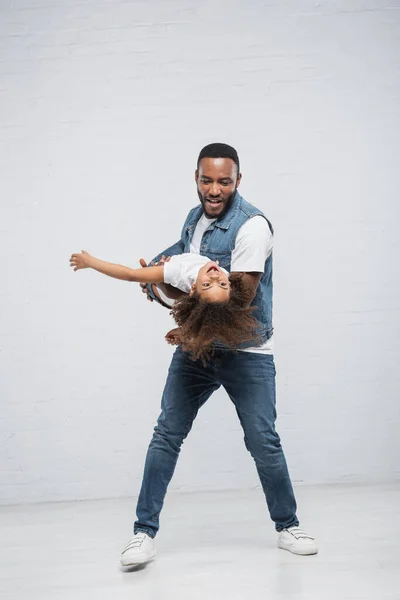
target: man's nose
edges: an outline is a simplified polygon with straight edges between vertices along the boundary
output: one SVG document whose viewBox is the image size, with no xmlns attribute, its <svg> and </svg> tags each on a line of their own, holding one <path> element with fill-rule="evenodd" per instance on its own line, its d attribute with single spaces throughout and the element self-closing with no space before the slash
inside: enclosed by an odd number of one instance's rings
<svg viewBox="0 0 400 600">
<path fill-rule="evenodd" d="M 216 183 L 212 183 L 214 184 L 211 184 L 209 192 L 210 196 L 217 197 L 220 195 L 220 189 L 218 184 Z"/>
</svg>

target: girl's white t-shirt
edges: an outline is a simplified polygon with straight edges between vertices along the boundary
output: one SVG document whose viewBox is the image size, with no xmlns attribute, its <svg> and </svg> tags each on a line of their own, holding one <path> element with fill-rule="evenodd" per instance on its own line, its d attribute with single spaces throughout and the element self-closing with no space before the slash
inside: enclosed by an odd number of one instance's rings
<svg viewBox="0 0 400 600">
<path fill-rule="evenodd" d="M 189 293 L 193 284 L 196 280 L 199 269 L 211 261 L 208 257 L 193 253 L 186 253 L 184 254 L 172 256 L 169 261 L 164 264 L 164 282 L 184 292 Z M 229 274 L 225 269 L 221 269 L 228 275 Z"/>
</svg>

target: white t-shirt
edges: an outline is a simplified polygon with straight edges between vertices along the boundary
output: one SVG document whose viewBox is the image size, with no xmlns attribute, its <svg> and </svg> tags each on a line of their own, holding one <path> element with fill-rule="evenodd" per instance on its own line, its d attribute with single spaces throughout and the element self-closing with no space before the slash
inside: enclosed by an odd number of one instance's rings
<svg viewBox="0 0 400 600">
<path fill-rule="evenodd" d="M 256 216 L 247 220 L 238 231 L 231 259 L 231 272 L 263 272 L 266 260 L 271 253 L 273 248 L 273 236 L 270 230 L 268 223 L 264 217 L 260 216 Z M 190 253 L 202 259 L 204 259 L 206 263 L 209 259 L 200 255 L 200 247 L 203 235 L 205 231 L 216 219 L 209 219 L 203 214 L 196 226 L 190 247 Z M 272 337 L 260 346 L 243 349 L 240 351 L 264 354 L 273 354 L 273 339 Z M 158 291 L 162 300 L 169 306 L 174 303 L 159 289 Z M 171 259 L 166 265 L 170 264 L 174 256 Z M 187 254 L 177 256 L 189 256 Z M 165 278 L 167 271 L 164 271 Z"/>
<path fill-rule="evenodd" d="M 193 253 L 184 253 L 184 254 L 172 256 L 169 261 L 164 264 L 164 281 L 174 287 L 179 289 L 184 292 L 189 293 L 192 286 L 196 280 L 199 269 L 210 261 L 209 257 Z M 224 269 L 220 269 L 228 275 L 230 274 Z"/>
</svg>

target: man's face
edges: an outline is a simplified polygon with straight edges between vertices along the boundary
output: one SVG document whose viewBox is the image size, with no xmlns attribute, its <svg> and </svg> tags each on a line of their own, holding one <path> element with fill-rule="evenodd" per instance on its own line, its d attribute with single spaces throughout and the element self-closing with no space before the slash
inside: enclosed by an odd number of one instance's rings
<svg viewBox="0 0 400 600">
<path fill-rule="evenodd" d="M 234 161 L 229 158 L 203 158 L 200 162 L 198 170 L 196 170 L 195 177 L 199 198 L 205 214 L 209 218 L 220 218 L 226 211 L 230 205 L 241 179 L 241 174 L 237 172 L 237 167 Z"/>
</svg>

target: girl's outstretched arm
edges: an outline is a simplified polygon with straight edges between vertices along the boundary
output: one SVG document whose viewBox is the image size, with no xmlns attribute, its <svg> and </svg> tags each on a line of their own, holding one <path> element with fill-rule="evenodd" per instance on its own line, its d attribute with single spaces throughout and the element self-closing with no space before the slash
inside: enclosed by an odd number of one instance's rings
<svg viewBox="0 0 400 600">
<path fill-rule="evenodd" d="M 70 259 L 70 266 L 74 267 L 74 271 L 86 268 L 90 268 L 108 276 L 118 279 L 127 281 L 143 283 L 162 283 L 164 280 L 164 265 L 147 267 L 136 269 L 132 269 L 128 267 L 103 261 L 91 255 L 82 249 L 82 253 L 72 255 Z"/>
</svg>

